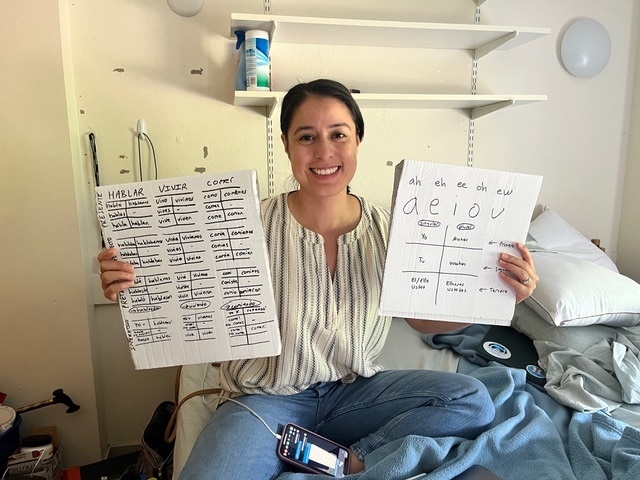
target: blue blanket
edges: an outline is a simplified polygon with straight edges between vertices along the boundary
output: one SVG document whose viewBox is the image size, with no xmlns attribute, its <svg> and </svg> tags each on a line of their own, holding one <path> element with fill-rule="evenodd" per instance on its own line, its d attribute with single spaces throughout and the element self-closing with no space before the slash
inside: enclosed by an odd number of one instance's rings
<svg viewBox="0 0 640 480">
<path fill-rule="evenodd" d="M 599 412 L 588 414 L 577 412 L 560 405 L 543 392 L 527 384 L 524 371 L 493 364 L 482 367 L 462 359 L 461 369 L 480 380 L 487 386 L 496 406 L 496 416 L 490 427 L 475 440 L 452 437 L 431 438 L 418 436 L 409 436 L 380 447 L 365 458 L 365 471 L 347 478 L 365 480 L 403 480 L 425 472 L 424 480 L 450 480 L 474 464 L 480 464 L 506 479 L 528 480 L 549 479 L 569 479 L 582 480 L 601 479 L 640 480 L 640 431 Z M 318 476 L 296 473 L 285 473 L 278 478 L 292 480 L 317 480 Z M 467 338 L 457 343 L 469 347 Z"/>
</svg>

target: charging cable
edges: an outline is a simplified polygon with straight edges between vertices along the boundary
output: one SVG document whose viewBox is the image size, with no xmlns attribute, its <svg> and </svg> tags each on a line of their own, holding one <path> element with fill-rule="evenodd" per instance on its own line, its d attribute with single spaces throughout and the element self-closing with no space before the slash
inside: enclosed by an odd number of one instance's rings
<svg viewBox="0 0 640 480">
<path fill-rule="evenodd" d="M 28 477 L 35 477 L 34 473 L 42 460 L 45 453 L 45 449 L 39 449 L 35 450 L 32 450 L 39 452 L 38 458 L 36 462 L 32 468 L 30 474 L 29 472 Z M 9 470 L 9 469 L 8 465 L 0 479 L 0 480 L 4 480 Z"/>
<path fill-rule="evenodd" d="M 217 399 L 218 401 L 217 405 L 215 406 L 216 410 L 220 404 L 220 400 L 227 401 L 234 403 L 246 409 L 261 422 L 274 437 L 279 440 L 283 437 L 282 436 L 273 431 L 262 417 L 256 412 L 252 409 L 246 405 L 236 400 L 225 395 L 216 394 L 212 393 L 204 393 L 201 395 L 203 404 L 208 406 L 215 402 L 211 401 L 207 401 L 205 398 L 205 395 L 213 399 Z M 207 364 L 204 371 L 202 381 L 202 391 L 206 391 L 205 385 L 207 370 L 210 364 Z"/>
<path fill-rule="evenodd" d="M 32 469 L 30 476 L 34 476 L 34 472 L 35 472 L 38 466 L 42 460 L 45 453 L 45 451 L 44 449 L 40 449 L 36 451 L 40 452 L 37 460 Z"/>
<path fill-rule="evenodd" d="M 144 180 L 143 175 L 142 163 L 141 154 L 141 140 L 146 140 L 151 148 L 155 171 L 155 180 L 159 179 L 158 178 L 158 167 L 155 149 L 150 137 L 146 134 L 146 124 L 143 119 L 139 119 L 137 125 L 137 133 L 138 161 L 140 181 Z"/>
<path fill-rule="evenodd" d="M 210 396 L 227 401 L 234 403 L 246 409 L 260 421 L 269 431 L 276 439 L 281 440 L 282 436 L 273 431 L 262 417 L 256 412 L 252 409 L 246 405 L 234 399 L 221 395 L 215 395 L 209 394 Z M 208 403 L 203 399 L 204 404 Z"/>
</svg>

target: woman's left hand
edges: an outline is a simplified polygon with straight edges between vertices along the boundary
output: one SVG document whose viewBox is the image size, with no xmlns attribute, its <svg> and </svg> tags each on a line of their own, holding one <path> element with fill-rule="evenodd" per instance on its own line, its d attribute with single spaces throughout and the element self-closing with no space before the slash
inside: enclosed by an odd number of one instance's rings
<svg viewBox="0 0 640 480">
<path fill-rule="evenodd" d="M 539 279 L 536 273 L 532 257 L 526 246 L 518 242 L 515 247 L 520 251 L 522 258 L 504 253 L 500 255 L 499 265 L 505 270 L 500 272 L 500 276 L 505 283 L 511 286 L 516 295 L 516 303 L 519 303 L 531 295 Z"/>
</svg>

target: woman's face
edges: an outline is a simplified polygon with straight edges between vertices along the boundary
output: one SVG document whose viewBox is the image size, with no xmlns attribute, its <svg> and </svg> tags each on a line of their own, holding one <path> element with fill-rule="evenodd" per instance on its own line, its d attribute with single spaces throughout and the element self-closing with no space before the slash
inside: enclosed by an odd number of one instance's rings
<svg viewBox="0 0 640 480">
<path fill-rule="evenodd" d="M 357 164 L 357 152 L 360 143 L 354 122 L 348 109 L 342 102 L 330 97 L 311 96 L 302 102 L 292 117 L 289 131 L 282 135 L 285 150 L 290 160 L 293 174 L 300 186 L 301 191 L 322 196 L 331 196 L 345 192 L 355 173 Z"/>
</svg>

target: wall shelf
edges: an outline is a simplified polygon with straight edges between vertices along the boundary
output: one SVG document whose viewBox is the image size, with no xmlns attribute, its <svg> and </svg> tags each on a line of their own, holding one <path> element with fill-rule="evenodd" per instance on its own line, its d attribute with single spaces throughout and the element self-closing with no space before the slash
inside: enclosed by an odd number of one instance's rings
<svg viewBox="0 0 640 480">
<path fill-rule="evenodd" d="M 498 95 L 444 94 L 387 94 L 361 93 L 353 95 L 361 108 L 393 108 L 397 109 L 406 108 L 433 109 L 460 109 L 468 111 L 469 117 L 475 119 L 492 112 L 513 105 L 525 104 L 543 101 L 547 99 L 547 95 Z M 272 113 L 284 96 L 286 92 L 236 91 L 234 104 L 238 106 L 257 107 L 267 107 L 267 115 L 271 118 Z"/>
<path fill-rule="evenodd" d="M 504 50 L 516 47 L 550 34 L 550 29 L 542 28 L 463 24 L 409 22 L 285 16 L 231 13 L 230 37 L 235 38 L 235 31 L 257 29 L 269 32 L 272 44 L 280 43 L 409 48 L 470 50 L 475 61 L 497 49 Z M 361 108 L 411 108 L 434 109 L 462 109 L 467 111 L 471 120 L 508 106 L 547 100 L 545 95 L 497 95 L 415 94 L 393 93 L 389 94 L 364 93 L 355 95 Z M 266 107 L 269 119 L 285 92 L 235 91 L 234 105 L 254 107 Z"/>
<path fill-rule="evenodd" d="M 230 34 L 234 39 L 236 30 L 258 29 L 270 32 L 271 43 L 280 43 L 366 46 L 379 47 L 448 49 L 469 50 L 473 52 L 475 60 L 497 49 L 510 49 L 550 34 L 550 29 L 544 28 L 466 24 L 433 23 L 363 20 L 331 18 L 319 18 L 232 13 Z"/>
</svg>

